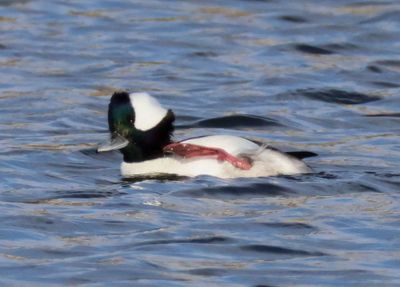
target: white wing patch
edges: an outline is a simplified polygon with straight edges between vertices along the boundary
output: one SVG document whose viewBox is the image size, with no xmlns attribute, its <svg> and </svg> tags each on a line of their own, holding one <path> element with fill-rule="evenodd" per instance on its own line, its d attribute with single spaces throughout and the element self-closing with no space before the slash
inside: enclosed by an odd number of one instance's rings
<svg viewBox="0 0 400 287">
<path fill-rule="evenodd" d="M 167 110 L 161 106 L 159 102 L 155 98 L 151 97 L 148 93 L 143 92 L 141 93 L 130 93 L 130 100 L 135 113 L 135 119 L 134 126 L 139 130 L 145 131 L 157 126 L 166 115 L 167 114 Z"/>
</svg>

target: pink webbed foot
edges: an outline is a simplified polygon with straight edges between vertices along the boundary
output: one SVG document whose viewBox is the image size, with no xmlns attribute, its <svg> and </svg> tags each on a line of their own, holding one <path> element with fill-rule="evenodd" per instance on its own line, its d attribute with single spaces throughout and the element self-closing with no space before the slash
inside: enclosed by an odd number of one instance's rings
<svg viewBox="0 0 400 287">
<path fill-rule="evenodd" d="M 216 157 L 216 159 L 220 161 L 224 161 L 228 162 L 237 168 L 244 170 L 249 170 L 252 166 L 248 159 L 234 156 L 228 153 L 224 150 L 219 148 L 214 148 L 197 145 L 193 144 L 186 143 L 182 143 L 176 142 L 178 143 L 172 143 L 164 147 L 163 150 L 166 153 L 171 153 L 184 158 L 209 157 Z"/>
</svg>

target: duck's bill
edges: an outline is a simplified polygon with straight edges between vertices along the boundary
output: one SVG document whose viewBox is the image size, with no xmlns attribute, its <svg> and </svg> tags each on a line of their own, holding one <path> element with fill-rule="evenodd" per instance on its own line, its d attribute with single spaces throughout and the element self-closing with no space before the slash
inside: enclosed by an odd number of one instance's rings
<svg viewBox="0 0 400 287">
<path fill-rule="evenodd" d="M 129 141 L 123 137 L 119 135 L 113 135 L 113 137 L 107 142 L 99 145 L 97 149 L 97 152 L 106 152 L 114 150 L 118 150 L 123 148 L 127 146 L 129 143 Z"/>
</svg>

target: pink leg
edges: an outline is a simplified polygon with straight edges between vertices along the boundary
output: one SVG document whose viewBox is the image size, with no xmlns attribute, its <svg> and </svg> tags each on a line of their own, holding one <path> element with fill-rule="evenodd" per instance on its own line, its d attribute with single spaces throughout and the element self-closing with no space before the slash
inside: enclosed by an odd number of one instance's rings
<svg viewBox="0 0 400 287">
<path fill-rule="evenodd" d="M 252 166 L 250 162 L 247 159 L 234 156 L 228 153 L 224 150 L 219 148 L 214 148 L 206 147 L 198 145 L 185 143 L 181 143 L 173 143 L 165 146 L 163 150 L 168 153 L 172 153 L 185 158 L 203 157 L 212 156 L 216 156 L 217 160 L 222 161 L 226 161 L 230 163 L 237 168 L 245 170 L 249 170 Z"/>
</svg>

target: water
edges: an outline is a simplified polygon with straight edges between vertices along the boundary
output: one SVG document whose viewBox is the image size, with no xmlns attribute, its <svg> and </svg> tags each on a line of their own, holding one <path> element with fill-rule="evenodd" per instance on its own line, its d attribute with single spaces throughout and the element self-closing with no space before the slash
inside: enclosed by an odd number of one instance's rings
<svg viewBox="0 0 400 287">
<path fill-rule="evenodd" d="M 57 1 L 1 0 L 0 5 L 0 147 L 0 282 L 3 286 L 243 286 L 400 286 L 400 200 L 399 145 L 400 101 L 400 3 L 396 1 L 227 1 Z M 119 89 L 150 92 L 177 114 L 176 139 L 204 134 L 227 133 L 265 141 L 284 150 L 310 150 L 320 155 L 307 160 L 316 174 L 289 177 L 225 180 L 209 177 L 131 181 L 122 179 L 119 173 L 121 157 L 118 153 L 96 154 L 93 148 L 107 137 L 107 106 L 111 93 Z"/>
</svg>

